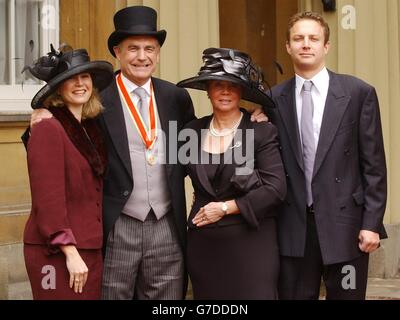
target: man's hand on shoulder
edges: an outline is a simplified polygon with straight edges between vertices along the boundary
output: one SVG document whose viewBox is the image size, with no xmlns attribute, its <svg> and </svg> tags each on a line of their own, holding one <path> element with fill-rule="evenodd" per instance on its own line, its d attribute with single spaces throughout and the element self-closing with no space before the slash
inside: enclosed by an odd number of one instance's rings
<svg viewBox="0 0 400 320">
<path fill-rule="evenodd" d="M 42 108 L 38 109 L 33 110 L 31 117 L 30 126 L 31 127 L 38 123 L 42 120 L 51 118 L 52 116 L 51 112 L 48 109 Z"/>
<path fill-rule="evenodd" d="M 264 113 L 262 109 L 263 108 L 256 108 L 251 114 L 251 121 L 254 122 L 268 122 L 269 119 L 268 118 Z"/>
</svg>

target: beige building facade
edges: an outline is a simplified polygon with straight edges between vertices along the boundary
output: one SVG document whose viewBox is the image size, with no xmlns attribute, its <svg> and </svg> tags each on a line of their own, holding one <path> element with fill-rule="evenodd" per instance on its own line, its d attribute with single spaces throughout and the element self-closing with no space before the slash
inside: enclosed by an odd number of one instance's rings
<svg viewBox="0 0 400 320">
<path fill-rule="evenodd" d="M 155 8 L 159 15 L 159 28 L 167 30 L 167 39 L 162 49 L 157 76 L 175 83 L 197 73 L 201 64 L 201 52 L 208 47 L 233 47 L 250 53 L 254 60 L 262 67 L 271 86 L 294 75 L 285 48 L 286 25 L 289 16 L 299 11 L 312 10 L 323 14 L 331 28 L 331 48 L 328 58 L 328 68 L 336 72 L 352 74 L 368 82 L 376 87 L 380 102 L 388 171 L 388 202 L 384 221 L 390 237 L 371 258 L 371 275 L 384 278 L 399 277 L 400 243 L 400 197 L 396 195 L 400 189 L 400 148 L 400 69 L 400 0 L 336 0 L 336 11 L 324 12 L 321 0 L 107 0 L 42 0 L 45 14 L 54 9 L 55 34 L 48 37 L 71 44 L 75 48 L 84 47 L 88 49 L 92 59 L 107 59 L 117 68 L 117 63 L 108 52 L 106 41 L 113 29 L 112 16 L 118 9 L 132 5 L 145 5 Z M 0 52 L 0 258 L 0 299 L 18 299 L 30 297 L 21 244 L 24 225 L 30 210 L 30 193 L 26 162 L 26 152 L 19 138 L 28 124 L 30 111 L 29 102 L 35 87 L 11 81 L 12 76 L 1 82 L 2 69 Z M 211 111 L 205 92 L 190 91 L 198 117 L 207 114 Z M 5 0 L 7 13 L 22 9 L 12 6 L 13 0 Z M 11 49 L 5 53 L 6 62 L 15 53 Z M 188 204 L 191 198 L 191 185 L 187 180 Z M 282 75 L 272 62 L 277 61 L 284 71 Z M 0 47 L 5 46 L 1 42 L 11 40 L 0 36 Z M 13 28 L 8 24 L 3 27 L 9 32 Z"/>
</svg>

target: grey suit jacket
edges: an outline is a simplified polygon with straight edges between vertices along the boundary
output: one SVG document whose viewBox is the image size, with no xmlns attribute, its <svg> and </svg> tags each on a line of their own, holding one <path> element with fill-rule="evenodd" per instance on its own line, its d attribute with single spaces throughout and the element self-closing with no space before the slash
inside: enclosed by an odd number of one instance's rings
<svg viewBox="0 0 400 320">
<path fill-rule="evenodd" d="M 382 224 L 386 205 L 387 187 L 386 166 L 378 99 L 374 88 L 361 80 L 351 76 L 337 74 L 329 71 L 330 82 L 316 154 L 312 185 L 316 225 L 324 264 L 332 264 L 352 260 L 360 255 L 358 236 L 361 229 L 378 232 L 382 238 L 388 237 Z M 295 102 L 295 77 L 271 89 L 277 108 L 273 110 L 265 110 L 273 123 L 278 127 L 282 156 L 286 172 L 288 193 L 281 212 L 278 216 L 279 240 L 281 255 L 299 257 L 304 255 L 306 235 L 306 198 L 305 181 Z"/>
</svg>

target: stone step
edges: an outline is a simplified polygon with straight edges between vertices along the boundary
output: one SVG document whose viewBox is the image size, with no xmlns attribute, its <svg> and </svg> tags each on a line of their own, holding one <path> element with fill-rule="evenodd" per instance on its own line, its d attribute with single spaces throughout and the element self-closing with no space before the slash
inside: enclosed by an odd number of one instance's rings
<svg viewBox="0 0 400 320">
<path fill-rule="evenodd" d="M 19 282 L 7 285 L 9 290 L 8 293 L 8 300 L 32 300 L 32 294 L 30 285 L 29 281 L 24 281 L 26 282 Z"/>
<path fill-rule="evenodd" d="M 368 278 L 367 295 L 367 300 L 400 300 L 400 279 L 390 279 L 372 278 Z"/>
</svg>

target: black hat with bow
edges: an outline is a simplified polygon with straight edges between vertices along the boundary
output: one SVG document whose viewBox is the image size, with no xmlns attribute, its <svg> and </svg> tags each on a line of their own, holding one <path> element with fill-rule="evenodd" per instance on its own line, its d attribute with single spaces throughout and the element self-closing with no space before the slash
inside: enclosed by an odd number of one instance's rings
<svg viewBox="0 0 400 320">
<path fill-rule="evenodd" d="M 48 83 L 37 92 L 31 102 L 31 107 L 34 109 L 42 107 L 45 100 L 53 93 L 54 93 L 62 82 L 80 73 L 90 73 L 93 82 L 93 86 L 100 91 L 106 87 L 114 79 L 113 68 L 109 62 L 105 61 L 90 61 L 90 57 L 85 49 L 70 50 L 66 52 L 56 51 L 51 44 L 51 51 L 45 56 L 41 57 L 30 66 L 25 66 L 22 72 L 28 70 L 37 78 Z"/>
<path fill-rule="evenodd" d="M 196 76 L 180 81 L 177 85 L 181 87 L 203 90 L 207 91 L 207 82 L 211 80 L 220 80 L 233 82 L 241 85 L 242 89 L 242 99 L 268 107 L 275 107 L 274 103 L 270 97 L 266 92 L 263 74 L 261 68 L 252 62 L 251 57 L 245 53 L 234 49 L 224 48 L 209 48 L 203 51 L 203 65 Z"/>
<path fill-rule="evenodd" d="M 132 6 L 119 10 L 114 16 L 114 21 L 115 31 L 109 36 L 108 43 L 108 47 L 111 54 L 115 57 L 113 47 L 118 45 L 121 41 L 130 36 L 139 36 L 141 35 L 154 36 L 158 41 L 161 47 L 165 40 L 167 32 L 164 30 L 157 31 L 157 12 L 152 8 L 144 6 Z"/>
</svg>

